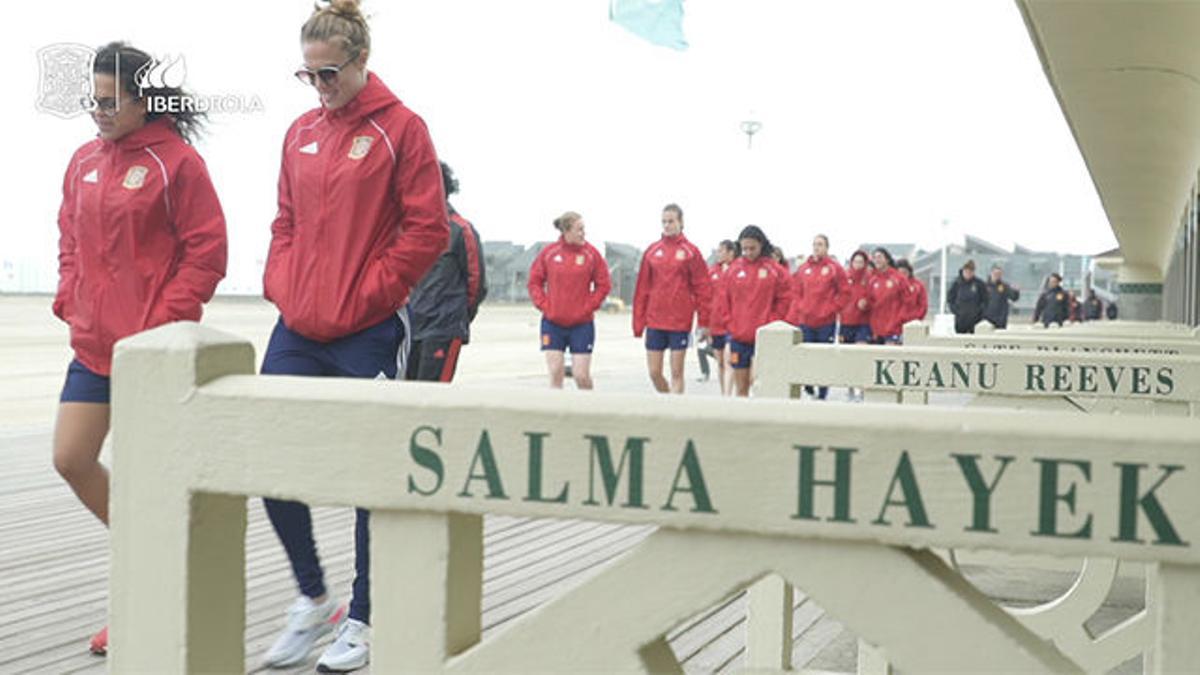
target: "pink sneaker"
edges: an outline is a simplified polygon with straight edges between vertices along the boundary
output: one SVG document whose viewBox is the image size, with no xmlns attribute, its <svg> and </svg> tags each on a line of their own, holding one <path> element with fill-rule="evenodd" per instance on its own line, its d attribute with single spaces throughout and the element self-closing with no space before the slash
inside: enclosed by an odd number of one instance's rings
<svg viewBox="0 0 1200 675">
<path fill-rule="evenodd" d="M 90 641 L 89 646 L 90 652 L 95 655 L 102 656 L 106 655 L 108 644 L 108 627 L 106 626 L 93 636 Z"/>
</svg>

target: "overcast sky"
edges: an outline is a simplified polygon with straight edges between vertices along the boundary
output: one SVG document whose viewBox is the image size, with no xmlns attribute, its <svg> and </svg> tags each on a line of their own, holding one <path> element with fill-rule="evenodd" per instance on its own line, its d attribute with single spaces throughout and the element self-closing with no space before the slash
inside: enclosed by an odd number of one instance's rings
<svg viewBox="0 0 1200 675">
<path fill-rule="evenodd" d="M 463 189 L 455 205 L 478 226 L 484 238 L 530 242 L 553 237 L 552 219 L 566 209 L 584 213 L 590 240 L 646 244 L 658 237 L 660 208 L 677 201 L 686 212 L 686 234 L 705 250 L 754 222 L 793 255 L 807 250 L 813 233 L 827 233 L 839 256 L 861 241 L 911 241 L 938 247 L 948 218 L 948 235 L 976 234 L 999 244 L 1094 254 L 1116 243 L 1014 3 L 1009 0 L 951 0 L 938 2 L 755 0 L 687 0 L 685 29 L 690 48 L 679 53 L 643 42 L 607 20 L 607 0 L 368 0 L 374 46 L 369 65 L 429 126 L 440 156 L 456 169 Z M 183 54 L 188 69 L 185 86 L 200 93 L 259 97 L 261 112 L 215 116 L 210 135 L 200 144 L 227 215 L 232 256 L 224 291 L 256 292 L 274 210 L 280 143 L 290 121 L 316 103 L 315 94 L 290 76 L 301 60 L 297 34 L 313 3 L 308 0 L 257 2 L 214 0 L 200 3 L 112 0 L 105 2 L 40 2 L 15 5 L 10 96 L 3 110 L 10 167 L 5 202 L 15 207 L 0 230 L 0 259 L 37 263 L 52 285 L 62 173 L 73 150 L 95 134 L 88 117 L 63 120 L 36 111 L 38 49 L 61 41 L 94 45 L 123 38 L 156 55 Z M 738 124 L 752 115 L 764 125 L 750 150 Z"/>
</svg>

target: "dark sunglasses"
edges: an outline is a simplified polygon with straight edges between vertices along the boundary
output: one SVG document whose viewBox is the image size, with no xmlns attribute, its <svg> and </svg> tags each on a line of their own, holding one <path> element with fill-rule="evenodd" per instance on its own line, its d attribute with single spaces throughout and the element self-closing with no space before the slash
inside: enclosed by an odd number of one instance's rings
<svg viewBox="0 0 1200 675">
<path fill-rule="evenodd" d="M 323 84 L 332 85 L 339 75 L 341 70 L 354 61 L 358 57 L 356 56 L 349 59 L 345 62 L 336 66 L 325 66 L 314 70 L 306 67 L 302 67 L 294 73 L 295 77 L 304 84 L 315 87 L 318 77 Z"/>
</svg>

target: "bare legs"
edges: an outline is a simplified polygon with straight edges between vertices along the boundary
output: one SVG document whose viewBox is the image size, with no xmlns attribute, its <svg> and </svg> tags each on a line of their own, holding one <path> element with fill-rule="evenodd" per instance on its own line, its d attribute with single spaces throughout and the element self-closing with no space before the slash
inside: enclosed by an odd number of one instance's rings
<svg viewBox="0 0 1200 675">
<path fill-rule="evenodd" d="M 577 387 L 581 390 L 589 390 L 593 389 L 593 382 L 590 373 L 590 368 L 591 354 L 573 354 L 572 361 L 572 373 Z"/>
<path fill-rule="evenodd" d="M 572 354 L 572 375 L 578 389 L 585 390 L 593 389 L 594 384 L 590 374 L 590 368 L 591 354 Z M 565 360 L 563 351 L 547 350 L 544 352 L 549 375 L 551 388 L 562 389 L 564 384 Z"/>
<path fill-rule="evenodd" d="M 105 403 L 66 402 L 60 404 L 55 426 L 53 444 L 53 461 L 56 470 L 65 480 L 85 506 L 104 524 L 108 525 L 109 477 L 108 472 L 98 459 L 106 435 L 109 429 L 110 405 Z"/>
<path fill-rule="evenodd" d="M 684 364 L 687 350 L 670 350 L 670 384 L 663 375 L 664 351 L 647 351 L 647 363 L 649 375 L 653 385 L 658 392 L 680 394 L 684 393 Z"/>
</svg>

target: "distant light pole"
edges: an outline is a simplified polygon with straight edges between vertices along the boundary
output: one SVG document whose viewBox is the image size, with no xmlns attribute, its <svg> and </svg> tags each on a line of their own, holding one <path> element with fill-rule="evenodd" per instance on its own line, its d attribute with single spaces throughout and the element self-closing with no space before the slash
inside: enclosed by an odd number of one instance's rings
<svg viewBox="0 0 1200 675">
<path fill-rule="evenodd" d="M 752 148 L 752 140 L 754 135 L 760 131 L 762 127 L 762 123 L 756 120 L 745 120 L 740 123 L 740 128 L 743 133 L 747 135 L 748 145 L 748 149 Z"/>
</svg>

